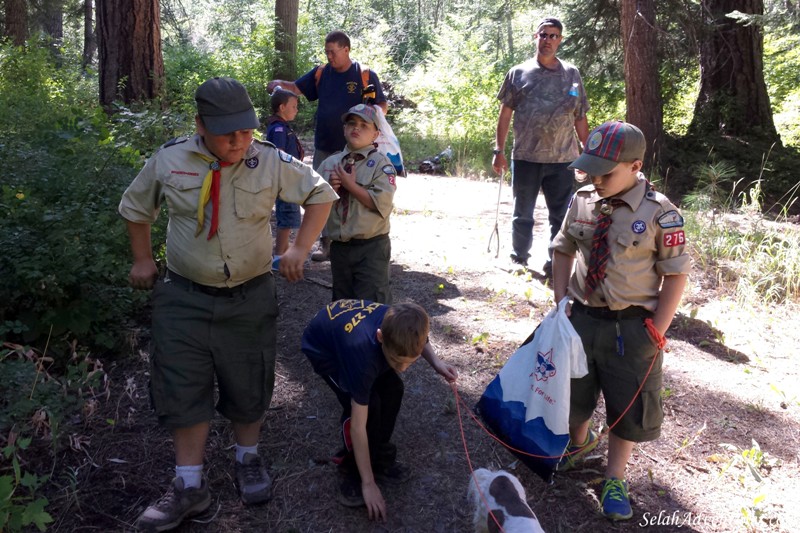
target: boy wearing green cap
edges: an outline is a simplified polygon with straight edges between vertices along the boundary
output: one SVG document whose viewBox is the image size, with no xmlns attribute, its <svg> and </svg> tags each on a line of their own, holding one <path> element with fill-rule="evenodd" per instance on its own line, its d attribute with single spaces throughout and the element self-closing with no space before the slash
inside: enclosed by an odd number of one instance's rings
<svg viewBox="0 0 800 533">
<path fill-rule="evenodd" d="M 283 255 L 279 270 L 290 282 L 303 278 L 303 263 L 328 214 L 336 193 L 316 172 L 269 144 L 253 140 L 253 131 L 260 125 L 245 87 L 232 78 L 212 78 L 196 89 L 196 135 L 167 143 L 151 157 L 123 195 L 118 212 L 126 220 L 134 259 L 128 281 L 137 289 L 153 289 L 151 376 L 151 399 L 160 424 L 172 432 L 176 464 L 175 477 L 166 493 L 140 515 L 136 526 L 145 531 L 165 531 L 178 526 L 184 518 L 204 511 L 211 503 L 208 484 L 202 472 L 210 421 L 216 410 L 231 421 L 235 442 L 235 479 L 244 504 L 262 503 L 270 499 L 272 483 L 257 451 L 262 417 L 270 402 L 274 381 L 277 305 L 273 275 L 269 218 L 276 198 L 305 206 L 305 215 L 295 241 Z M 164 203 L 168 210 L 166 273 L 160 281 L 152 253 L 150 229 Z M 214 382 L 220 395 L 215 405 Z"/>
</svg>

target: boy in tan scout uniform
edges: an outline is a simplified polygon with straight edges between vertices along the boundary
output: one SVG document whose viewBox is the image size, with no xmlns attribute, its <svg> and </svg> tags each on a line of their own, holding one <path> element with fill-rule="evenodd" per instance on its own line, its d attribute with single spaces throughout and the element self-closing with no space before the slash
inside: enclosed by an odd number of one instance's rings
<svg viewBox="0 0 800 533">
<path fill-rule="evenodd" d="M 342 116 L 347 144 L 344 151 L 333 155 L 326 159 L 319 168 L 320 173 L 331 185 L 340 197 L 331 210 L 326 227 L 331 243 L 330 257 L 333 285 L 332 300 L 355 299 L 391 304 L 390 271 L 391 246 L 389 237 L 390 223 L 389 218 L 393 208 L 393 198 L 396 188 L 395 168 L 386 155 L 378 151 L 374 143 L 378 136 L 375 107 L 359 103 Z"/>
<path fill-rule="evenodd" d="M 195 93 L 197 134 L 166 144 L 150 158 L 123 195 L 118 212 L 126 220 L 134 259 L 128 281 L 137 289 L 153 289 L 151 376 L 151 398 L 159 423 L 172 433 L 176 464 L 175 477 L 164 495 L 142 512 L 136 526 L 144 531 L 164 531 L 175 528 L 187 517 L 205 511 L 211 504 L 208 482 L 203 474 L 205 447 L 215 409 L 231 421 L 235 443 L 234 475 L 243 504 L 263 503 L 270 498 L 272 482 L 258 452 L 261 421 L 273 392 L 278 308 L 271 265 L 270 215 L 276 198 L 305 206 L 305 215 L 294 242 L 283 255 L 279 272 L 291 282 L 303 278 L 303 263 L 337 196 L 315 171 L 269 144 L 253 140 L 253 131 L 260 125 L 245 87 L 232 78 L 214 78 L 203 83 Z M 164 204 L 168 209 L 166 261 L 168 271 L 160 281 L 152 253 L 150 230 Z M 215 380 L 219 395 L 215 403 Z"/>
<path fill-rule="evenodd" d="M 571 382 L 570 445 L 559 467 L 563 471 L 573 467 L 598 444 L 598 435 L 590 429 L 590 420 L 601 391 L 605 399 L 607 425 L 612 426 L 609 438 L 607 467 L 601 497 L 603 514 L 613 520 L 630 519 L 632 514 L 625 475 L 626 466 L 636 442 L 650 441 L 659 437 L 663 414 L 660 396 L 664 337 L 679 303 L 691 266 L 687 250 L 682 217 L 675 206 L 663 195 L 654 191 L 640 171 L 646 146 L 643 134 L 632 124 L 617 121 L 603 123 L 590 134 L 584 151 L 570 166 L 586 173 L 592 184 L 579 189 L 573 197 L 563 224 L 551 245 L 553 252 L 554 295 L 557 302 L 567 295 L 574 299 L 569 313 L 571 322 L 582 339 L 588 362 L 589 375 Z"/>
</svg>

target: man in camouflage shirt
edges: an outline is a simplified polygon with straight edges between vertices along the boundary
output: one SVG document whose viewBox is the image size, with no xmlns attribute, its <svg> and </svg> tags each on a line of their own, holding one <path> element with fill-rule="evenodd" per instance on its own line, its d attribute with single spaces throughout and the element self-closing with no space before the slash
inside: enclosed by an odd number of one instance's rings
<svg viewBox="0 0 800 533">
<path fill-rule="evenodd" d="M 550 17 L 539 22 L 535 38 L 538 56 L 514 67 L 508 72 L 497 96 L 501 102 L 496 134 L 496 142 L 492 166 L 498 174 L 509 168 L 503 150 L 513 114 L 514 139 L 512 153 L 512 188 L 514 196 L 514 209 L 512 223 L 512 262 L 526 267 L 531 250 L 534 221 L 533 214 L 540 187 L 544 194 L 549 214 L 550 240 L 556 235 L 564 218 L 573 189 L 574 172 L 567 167 L 580 153 L 578 141 L 585 144 L 589 131 L 586 115 L 589 105 L 580 74 L 576 67 L 557 58 L 556 54 L 562 39 L 563 24 L 557 19 Z M 548 259 L 544 267 L 545 275 L 551 276 L 551 263 Z"/>
</svg>

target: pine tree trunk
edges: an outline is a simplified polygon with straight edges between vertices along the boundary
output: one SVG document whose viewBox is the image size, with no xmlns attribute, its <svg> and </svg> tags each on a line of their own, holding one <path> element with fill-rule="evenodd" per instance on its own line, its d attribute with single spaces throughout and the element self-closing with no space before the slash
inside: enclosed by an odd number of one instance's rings
<svg viewBox="0 0 800 533">
<path fill-rule="evenodd" d="M 24 45 L 28 35 L 28 27 L 27 4 L 26 0 L 5 0 L 5 35 L 10 38 L 15 46 L 20 46 Z"/>
<path fill-rule="evenodd" d="M 97 47 L 96 35 L 94 30 L 93 17 L 93 7 L 92 0 L 84 0 L 84 35 L 82 59 L 82 68 L 85 72 L 90 64 L 91 66 Z"/>
<path fill-rule="evenodd" d="M 160 33 L 159 4 L 158 0 L 97 0 L 97 29 L 99 44 L 99 69 L 100 103 L 108 108 L 115 100 L 121 100 L 126 103 L 157 98 L 162 94 L 164 83 L 164 72 Z"/>
<path fill-rule="evenodd" d="M 657 33 L 655 25 L 655 0 L 623 0 L 621 25 L 624 56 L 624 68 L 627 110 L 626 120 L 640 128 L 645 136 L 648 146 L 644 163 L 646 169 L 658 168 L 663 124 L 663 107 L 657 57 Z"/>
<path fill-rule="evenodd" d="M 275 15 L 276 19 L 275 36 L 276 61 L 273 79 L 294 80 L 297 76 L 296 50 L 297 44 L 297 30 L 299 6 L 299 0 L 275 0 Z"/>
<path fill-rule="evenodd" d="M 704 32 L 701 38 L 700 59 L 701 75 L 700 90 L 689 132 L 696 135 L 713 132 L 742 137 L 757 137 L 772 140 L 779 140 L 774 124 L 763 72 L 763 37 L 759 24 L 744 25 L 725 15 L 735 10 L 746 14 L 761 15 L 764 10 L 763 0 L 702 0 L 702 7 Z"/>
</svg>

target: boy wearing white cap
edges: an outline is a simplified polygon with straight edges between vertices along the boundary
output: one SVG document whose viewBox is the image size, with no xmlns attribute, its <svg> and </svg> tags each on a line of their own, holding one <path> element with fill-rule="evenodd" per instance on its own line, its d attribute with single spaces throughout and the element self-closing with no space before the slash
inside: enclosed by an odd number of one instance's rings
<svg viewBox="0 0 800 533">
<path fill-rule="evenodd" d="M 215 409 L 231 421 L 235 442 L 235 479 L 244 504 L 262 503 L 270 499 L 272 483 L 257 451 L 263 414 L 269 405 L 273 389 L 278 309 L 273 276 L 269 218 L 276 198 L 305 206 L 305 215 L 295 241 L 283 255 L 279 270 L 290 282 L 303 278 L 303 263 L 336 197 L 330 186 L 313 170 L 269 144 L 253 140 L 253 131 L 260 125 L 245 87 L 232 78 L 214 78 L 203 83 L 196 91 L 196 135 L 167 143 L 151 157 L 123 195 L 118 212 L 126 220 L 134 259 L 128 281 L 137 289 L 153 289 L 151 376 L 151 399 L 160 424 L 172 432 L 176 462 L 175 477 L 166 493 L 140 515 L 136 527 L 148 531 L 164 531 L 177 527 L 185 517 L 205 511 L 212 501 L 203 471 L 206 441 Z M 168 209 L 166 273 L 161 281 L 153 258 L 150 229 L 164 203 Z M 215 405 L 215 380 L 219 395 Z"/>
<path fill-rule="evenodd" d="M 325 230 L 331 239 L 330 257 L 333 286 L 332 301 L 343 299 L 356 299 L 391 304 L 390 271 L 391 246 L 389 237 L 390 221 L 396 184 L 396 170 L 387 156 L 379 151 L 375 143 L 379 133 L 376 123 L 376 109 L 371 105 L 359 103 L 342 116 L 346 145 L 345 150 L 329 157 L 320 165 L 319 172 L 331 185 L 340 197 L 331 210 Z"/>
<path fill-rule="evenodd" d="M 598 445 L 598 435 L 590 429 L 590 422 L 601 391 L 604 396 L 610 430 L 607 467 L 601 495 L 603 514 L 613 520 L 629 519 L 632 515 L 625 473 L 626 465 L 636 443 L 659 438 L 663 414 L 660 396 L 664 337 L 679 303 L 691 266 L 683 226 L 683 219 L 676 207 L 663 195 L 654 191 L 640 171 L 646 147 L 645 138 L 637 127 L 621 121 L 605 122 L 590 133 L 583 153 L 570 166 L 585 173 L 591 184 L 579 189 L 572 199 L 560 231 L 551 243 L 553 253 L 554 297 L 557 302 L 568 295 L 574 300 L 569 313 L 571 322 L 582 339 L 587 358 L 589 374 L 571 383 L 570 444 L 559 467 L 561 471 L 572 468 Z"/>
</svg>

